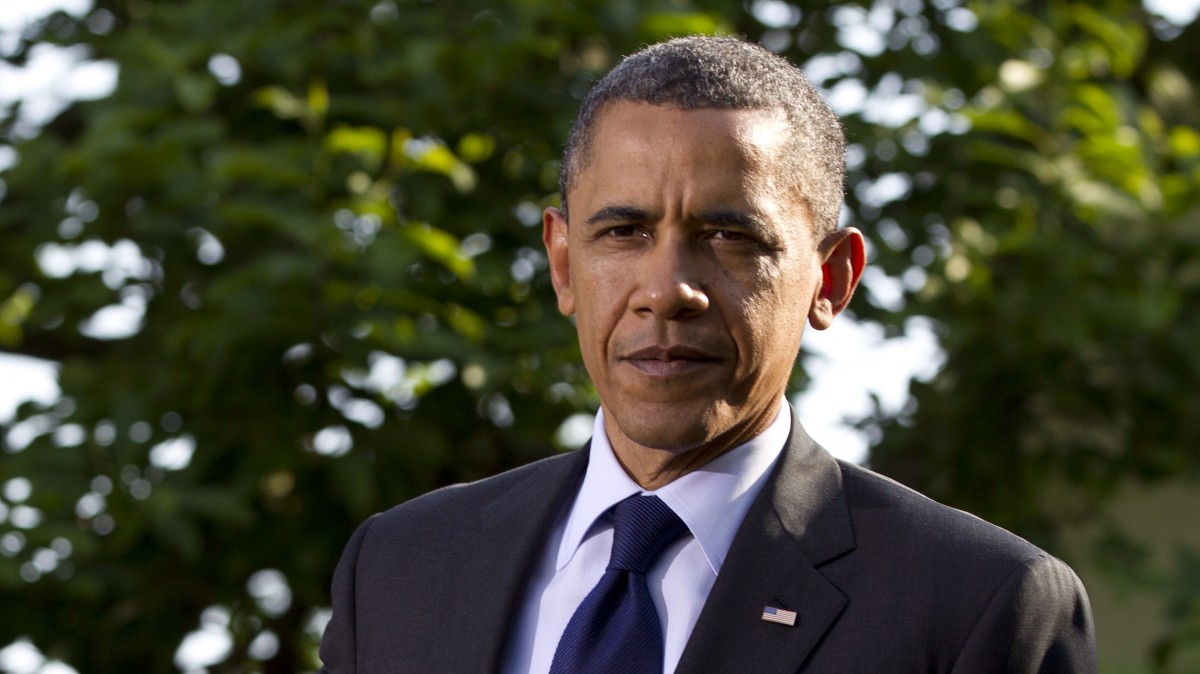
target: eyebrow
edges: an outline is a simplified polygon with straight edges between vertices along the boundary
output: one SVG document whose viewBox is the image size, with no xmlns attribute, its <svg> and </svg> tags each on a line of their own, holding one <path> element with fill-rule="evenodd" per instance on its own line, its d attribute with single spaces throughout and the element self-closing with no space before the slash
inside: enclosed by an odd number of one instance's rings
<svg viewBox="0 0 1200 674">
<path fill-rule="evenodd" d="M 634 206 L 622 205 L 611 205 L 600 209 L 585 220 L 584 225 L 592 225 L 600 222 L 615 221 L 621 221 L 625 222 L 634 221 L 642 221 L 648 219 L 648 212 L 643 209 Z"/>
<path fill-rule="evenodd" d="M 725 209 L 719 208 L 704 211 L 698 214 L 696 219 L 707 224 L 719 226 L 734 226 L 749 230 L 764 231 L 768 229 L 766 222 L 756 214 L 739 209 Z M 646 210 L 635 206 L 621 205 L 611 205 L 600 209 L 585 220 L 585 224 L 592 224 L 608 221 L 639 221 L 648 219 L 649 215 Z"/>
<path fill-rule="evenodd" d="M 739 209 L 718 208 L 697 213 L 697 219 L 710 225 L 734 227 L 763 234 L 769 233 L 770 229 L 766 221 L 754 213 Z"/>
</svg>

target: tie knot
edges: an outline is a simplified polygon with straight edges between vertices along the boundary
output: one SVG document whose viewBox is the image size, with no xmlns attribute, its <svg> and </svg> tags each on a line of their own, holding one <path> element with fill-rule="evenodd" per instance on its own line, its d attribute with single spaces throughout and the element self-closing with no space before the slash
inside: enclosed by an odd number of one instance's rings
<svg viewBox="0 0 1200 674">
<path fill-rule="evenodd" d="M 644 573 L 663 550 L 682 535 L 688 531 L 686 524 L 662 501 L 656 496 L 638 495 L 626 499 L 614 506 L 614 536 L 609 568 Z"/>
</svg>

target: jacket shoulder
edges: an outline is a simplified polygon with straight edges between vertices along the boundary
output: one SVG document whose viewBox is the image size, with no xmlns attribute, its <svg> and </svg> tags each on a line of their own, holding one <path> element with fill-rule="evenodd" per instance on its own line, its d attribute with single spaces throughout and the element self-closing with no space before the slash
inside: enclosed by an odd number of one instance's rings
<svg viewBox="0 0 1200 674">
<path fill-rule="evenodd" d="M 462 521 L 465 517 L 478 517 L 481 508 L 504 497 L 530 481 L 544 485 L 557 484 L 569 477 L 583 457 L 578 454 L 584 450 L 578 450 L 535 461 L 477 481 L 446 486 L 413 498 L 375 515 L 369 520 L 372 530 L 426 524 L 439 524 L 448 520 Z"/>
<path fill-rule="evenodd" d="M 839 461 L 846 498 L 852 514 L 858 545 L 871 546 L 876 539 L 890 543 L 907 542 L 903 547 L 919 552 L 944 555 L 953 552 L 955 559 L 994 559 L 1010 567 L 1047 554 L 1025 539 L 969 513 L 937 502 L 894 480 L 856 465 Z"/>
<path fill-rule="evenodd" d="M 851 600 L 840 622 L 851 633 L 868 633 L 877 628 L 892 634 L 901 627 L 905 636 L 875 653 L 883 663 L 907 663 L 908 667 L 894 667 L 894 671 L 1017 672 L 1035 671 L 1096 672 L 1092 617 L 1084 587 L 1066 564 L 1022 538 L 966 512 L 936 502 L 892 480 L 852 464 L 840 463 L 843 489 L 854 532 L 855 550 L 821 569 Z"/>
<path fill-rule="evenodd" d="M 489 658 L 487 640 L 469 636 L 475 623 L 477 633 L 495 634 L 495 626 L 520 584 L 521 560 L 537 553 L 545 530 L 586 463 L 586 455 L 575 452 L 535 462 L 477 482 L 440 488 L 370 517 L 355 531 L 340 559 L 332 586 L 333 615 L 322 640 L 321 656 L 329 671 L 372 671 L 459 671 L 448 664 Z M 463 665 L 462 671 L 477 669 Z"/>
</svg>

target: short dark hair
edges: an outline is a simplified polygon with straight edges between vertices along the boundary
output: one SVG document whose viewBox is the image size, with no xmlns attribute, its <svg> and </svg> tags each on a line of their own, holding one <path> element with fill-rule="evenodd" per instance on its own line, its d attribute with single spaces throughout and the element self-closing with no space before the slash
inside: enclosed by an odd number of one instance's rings
<svg viewBox="0 0 1200 674">
<path fill-rule="evenodd" d="M 608 106 L 624 100 L 680 109 L 780 110 L 785 114 L 790 132 L 783 166 L 779 170 L 786 172 L 806 202 L 817 234 L 826 234 L 836 229 L 844 193 L 845 169 L 845 138 L 841 123 L 801 70 L 785 59 L 760 46 L 736 38 L 695 36 L 674 39 L 656 44 L 623 59 L 586 96 L 569 135 L 560 170 L 560 188 L 563 210 L 567 211 L 567 193 L 588 160 L 597 117 Z"/>
</svg>

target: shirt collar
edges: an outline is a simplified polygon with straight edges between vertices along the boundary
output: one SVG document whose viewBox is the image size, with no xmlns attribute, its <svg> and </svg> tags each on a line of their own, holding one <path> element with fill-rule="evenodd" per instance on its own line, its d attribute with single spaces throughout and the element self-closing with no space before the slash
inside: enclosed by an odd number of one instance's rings
<svg viewBox="0 0 1200 674">
<path fill-rule="evenodd" d="M 601 410 L 597 412 L 594 423 L 587 470 L 564 528 L 555 566 L 561 571 L 594 528 L 597 521 L 612 506 L 630 496 L 641 493 L 658 495 L 685 523 L 699 544 L 714 574 L 719 572 L 732 541 L 750 506 L 764 485 L 771 469 L 781 452 L 791 429 L 791 408 L 785 399 L 781 399 L 778 413 L 769 427 L 756 437 L 653 492 L 645 491 L 629 477 L 617 460 L 608 440 Z"/>
</svg>

